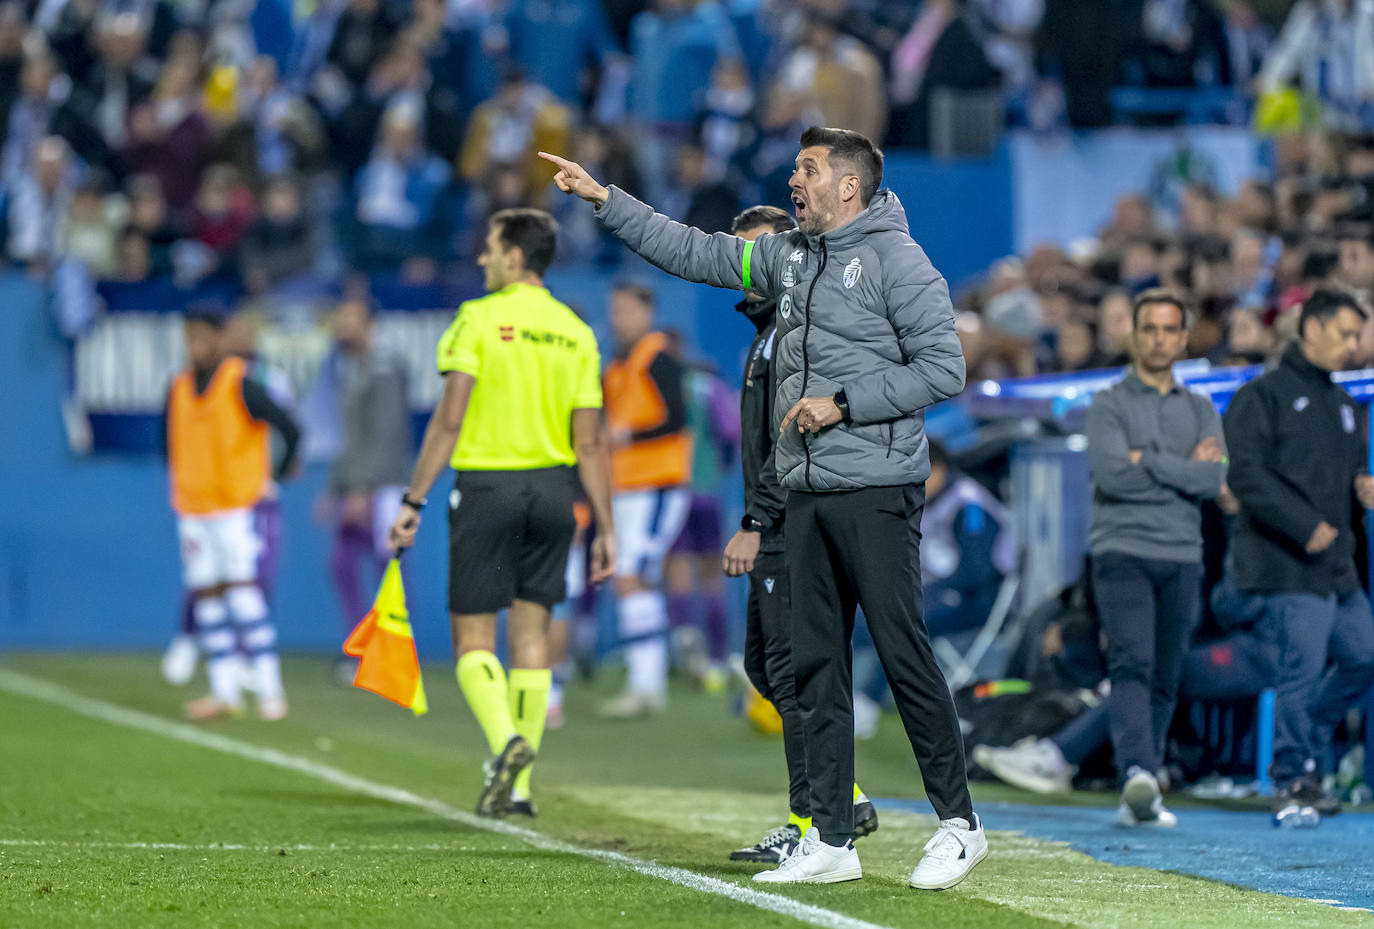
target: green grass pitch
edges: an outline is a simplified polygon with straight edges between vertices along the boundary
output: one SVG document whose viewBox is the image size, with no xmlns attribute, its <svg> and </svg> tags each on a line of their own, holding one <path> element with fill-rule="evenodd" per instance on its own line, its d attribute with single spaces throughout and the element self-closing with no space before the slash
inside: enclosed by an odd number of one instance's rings
<svg viewBox="0 0 1374 929">
<path fill-rule="evenodd" d="M 998 831 L 990 815 L 992 854 L 963 885 L 943 894 L 907 890 L 906 879 L 933 827 L 934 818 L 883 811 L 881 831 L 858 844 L 866 877 L 853 885 L 773 889 L 761 898 L 749 879 L 755 867 L 727 862 L 727 852 L 775 824 L 785 810 L 780 743 L 755 734 L 725 711 L 722 699 L 676 691 L 668 717 L 651 723 L 604 723 L 593 718 L 593 702 L 610 684 L 576 689 L 569 696 L 567 729 L 549 734 L 535 774 L 538 835 L 482 828 L 467 814 L 479 788 L 483 744 L 446 667 L 426 668 L 432 712 L 420 720 L 374 696 L 333 685 L 324 659 L 294 659 L 286 667 L 292 714 L 280 724 L 246 720 L 196 727 L 211 739 L 177 739 L 179 705 L 189 694 L 161 683 L 153 656 L 11 655 L 0 664 L 0 788 L 0 929 L 167 927 L 367 927 L 371 929 L 581 927 L 782 927 L 826 925 L 844 929 L 1030 929 L 1034 927 L 1368 927 L 1370 917 L 1182 875 L 1102 864 L 1058 845 Z M 878 738 L 859 746 L 860 781 L 873 796 L 919 796 L 919 783 L 898 724 L 889 717 Z M 74 705 L 34 680 L 59 685 L 88 699 Z M 979 786 L 977 802 L 1027 797 Z"/>
</svg>

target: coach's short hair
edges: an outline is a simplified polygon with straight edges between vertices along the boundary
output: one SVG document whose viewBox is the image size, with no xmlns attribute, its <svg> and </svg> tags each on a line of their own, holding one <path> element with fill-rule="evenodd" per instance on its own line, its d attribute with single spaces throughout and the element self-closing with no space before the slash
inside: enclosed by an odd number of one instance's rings
<svg viewBox="0 0 1374 929">
<path fill-rule="evenodd" d="M 866 136 L 852 130 L 812 126 L 803 132 L 800 142 L 802 148 L 817 146 L 828 148 L 830 159 L 839 163 L 844 170 L 859 177 L 861 204 L 867 205 L 881 185 L 883 174 L 883 153 Z"/>
<path fill-rule="evenodd" d="M 1353 294 L 1337 288 L 1326 287 L 1315 290 L 1303 304 L 1299 318 L 1297 331 L 1299 339 L 1303 338 L 1308 319 L 1316 319 L 1324 324 L 1344 309 L 1349 309 L 1358 315 L 1361 320 L 1368 320 L 1368 314 Z"/>
<path fill-rule="evenodd" d="M 730 232 L 737 234 L 742 231 L 766 225 L 775 233 L 783 233 L 796 229 L 796 223 L 793 217 L 783 209 L 769 205 L 757 205 L 744 210 L 733 219 Z"/>
<path fill-rule="evenodd" d="M 1141 309 L 1147 305 L 1159 304 L 1172 305 L 1179 310 L 1184 328 L 1189 328 L 1191 323 L 1191 315 L 1189 307 L 1182 296 L 1175 292 L 1165 288 L 1152 288 L 1141 292 L 1134 299 L 1132 305 L 1132 319 L 1133 329 L 1138 326 L 1139 314 Z"/>
<path fill-rule="evenodd" d="M 551 264 L 556 252 L 558 225 L 554 217 L 545 211 L 529 208 L 499 210 L 490 217 L 489 222 L 498 232 L 498 239 L 507 249 L 517 247 L 522 250 L 525 270 L 541 278 Z"/>
</svg>

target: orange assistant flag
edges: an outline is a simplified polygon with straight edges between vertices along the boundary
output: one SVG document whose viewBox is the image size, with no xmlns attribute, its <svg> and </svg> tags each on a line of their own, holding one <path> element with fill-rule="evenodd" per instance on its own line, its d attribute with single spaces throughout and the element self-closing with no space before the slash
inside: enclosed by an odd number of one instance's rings
<svg viewBox="0 0 1374 929">
<path fill-rule="evenodd" d="M 359 658 L 359 666 L 353 682 L 354 686 L 371 691 L 391 701 L 410 708 L 417 717 L 428 711 L 415 644 L 408 616 L 398 560 L 393 558 L 388 565 L 372 608 L 349 636 L 343 646 L 344 654 Z"/>
</svg>

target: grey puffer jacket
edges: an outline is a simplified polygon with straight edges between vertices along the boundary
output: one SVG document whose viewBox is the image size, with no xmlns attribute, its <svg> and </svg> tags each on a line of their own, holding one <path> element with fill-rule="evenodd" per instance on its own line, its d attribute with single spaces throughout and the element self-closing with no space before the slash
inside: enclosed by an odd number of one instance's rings
<svg viewBox="0 0 1374 929">
<path fill-rule="evenodd" d="M 929 476 L 928 447 L 924 430 L 924 408 L 961 392 L 965 369 L 947 285 L 909 234 L 905 213 L 895 194 L 883 189 L 854 221 L 823 236 L 806 236 L 797 231 L 761 236 L 753 244 L 723 232 L 709 235 L 665 217 L 614 186 L 608 201 L 596 210 L 600 221 L 645 259 L 680 278 L 730 289 L 748 289 L 778 301 L 774 429 L 800 397 L 829 397 L 844 389 L 853 423 L 841 423 L 804 437 L 793 428 L 781 436 L 775 451 L 780 484 L 793 491 L 834 491 L 922 482 Z"/>
</svg>

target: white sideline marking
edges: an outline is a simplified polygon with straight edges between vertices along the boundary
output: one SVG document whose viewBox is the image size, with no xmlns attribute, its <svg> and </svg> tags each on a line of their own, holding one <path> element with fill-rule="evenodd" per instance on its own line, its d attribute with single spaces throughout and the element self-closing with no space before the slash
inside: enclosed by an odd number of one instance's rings
<svg viewBox="0 0 1374 929">
<path fill-rule="evenodd" d="M 340 852 L 345 853 L 379 851 L 410 852 L 433 851 L 464 852 L 479 851 L 475 847 L 448 845 L 433 843 L 417 845 L 385 844 L 342 845 L 336 844 L 321 845 L 290 843 L 255 845 L 228 843 L 193 844 L 169 842 L 131 842 L 12 839 L 0 839 L 0 847 L 39 848 L 86 850 L 162 850 L 208 852 L 213 851 L 244 851 L 277 854 L 281 852 Z"/>
<path fill-rule="evenodd" d="M 884 929 L 888 928 L 775 894 L 759 891 L 682 868 L 662 865 L 616 852 L 578 846 L 503 821 L 489 820 L 400 788 L 368 780 L 307 758 L 264 747 L 87 696 L 48 681 L 0 668 L 0 690 L 56 705 L 78 715 L 150 733 L 295 772 L 355 793 L 423 810 L 435 816 L 473 828 L 517 838 L 538 849 L 590 859 L 774 913 L 827 929 Z"/>
</svg>

